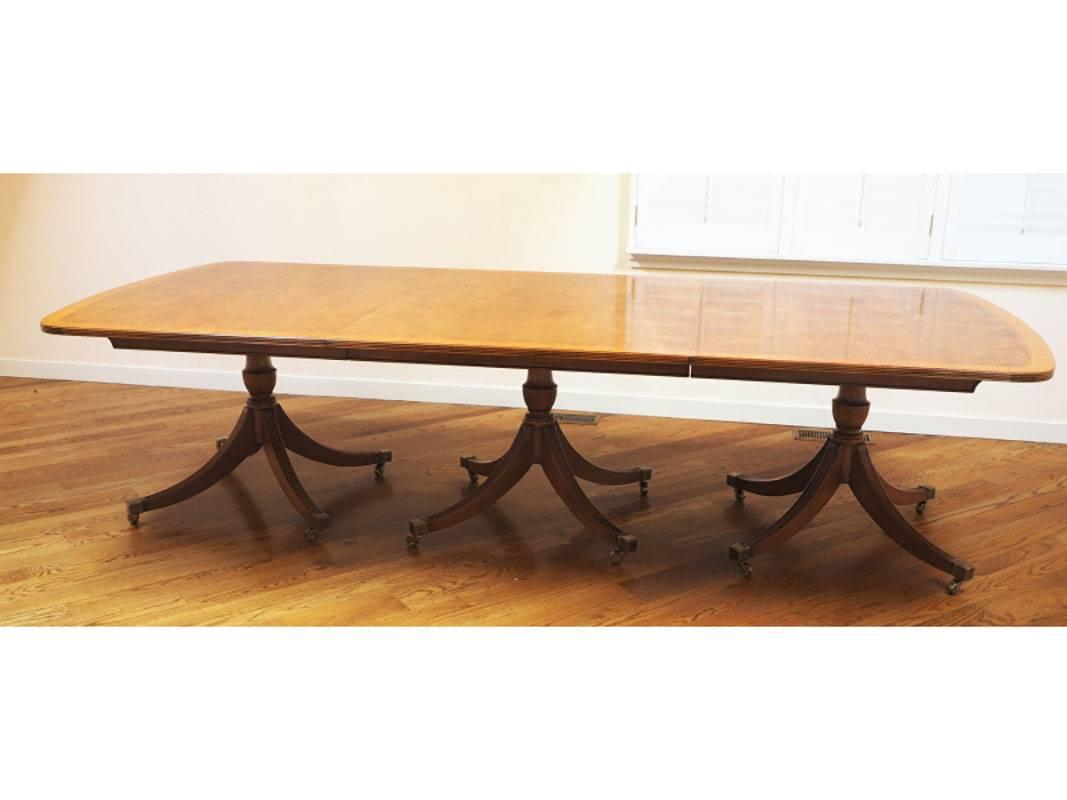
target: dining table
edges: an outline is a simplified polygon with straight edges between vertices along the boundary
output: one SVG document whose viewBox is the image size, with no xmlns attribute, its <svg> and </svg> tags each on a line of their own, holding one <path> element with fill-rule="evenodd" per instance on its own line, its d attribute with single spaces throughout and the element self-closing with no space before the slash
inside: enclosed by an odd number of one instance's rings
<svg viewBox="0 0 1067 800">
<path fill-rule="evenodd" d="M 202 467 L 176 485 L 125 500 L 128 523 L 138 526 L 141 515 L 195 497 L 262 449 L 279 484 L 304 521 L 305 536 L 314 540 L 330 522 L 300 481 L 289 453 L 340 467 L 372 466 L 380 478 L 393 456 L 390 450 L 341 451 L 312 439 L 288 416 L 274 395 L 277 378 L 273 357 L 455 365 L 525 370 L 522 394 L 526 408 L 510 447 L 496 459 L 456 454 L 475 487 L 453 506 L 409 520 L 406 545 L 415 549 L 427 535 L 469 519 L 499 501 L 534 465 L 540 466 L 561 501 L 588 530 L 607 541 L 616 564 L 639 543 L 598 510 L 578 482 L 633 486 L 648 492 L 652 465 L 608 467 L 588 461 L 568 440 L 555 414 L 557 371 L 781 383 L 818 384 L 838 387 L 829 411 L 835 424 L 814 460 L 788 474 L 768 477 L 731 473 L 725 477 L 737 503 L 752 495 L 799 495 L 782 517 L 762 531 L 737 541 L 728 551 L 745 576 L 752 572 L 751 558 L 801 531 L 842 485 L 847 485 L 865 510 L 891 539 L 918 559 L 949 575 L 950 594 L 974 575 L 973 565 L 936 547 L 897 507 L 910 506 L 921 516 L 936 493 L 932 486 L 896 487 L 875 470 L 864 430 L 871 387 L 969 395 L 984 381 L 1036 382 L 1051 378 L 1055 364 L 1047 344 L 1023 320 L 969 292 L 917 283 L 854 283 L 625 272 L 597 273 L 231 261 L 179 269 L 105 291 L 51 313 L 40 324 L 46 333 L 107 338 L 116 349 L 244 355 L 243 379 L 248 395 L 234 427 Z"/>
</svg>

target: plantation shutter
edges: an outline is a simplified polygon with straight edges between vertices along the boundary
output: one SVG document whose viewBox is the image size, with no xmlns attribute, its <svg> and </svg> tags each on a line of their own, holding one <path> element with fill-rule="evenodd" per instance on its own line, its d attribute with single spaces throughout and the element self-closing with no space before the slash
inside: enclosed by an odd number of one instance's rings
<svg viewBox="0 0 1067 800">
<path fill-rule="evenodd" d="M 954 175 L 950 182 L 947 218 L 942 257 L 946 261 L 1046 264 L 1067 264 L 1067 175 L 972 175 Z"/>
<path fill-rule="evenodd" d="M 640 175 L 637 179 L 634 238 L 635 250 L 680 255 L 731 256 L 772 256 L 778 253 L 782 197 L 783 176 L 764 174 L 723 174 L 719 175 Z"/>
<path fill-rule="evenodd" d="M 933 207 L 937 180 L 935 175 L 894 175 L 854 174 L 850 175 L 802 175 L 795 178 L 793 221 L 787 252 L 790 256 L 815 260 L 912 261 L 927 259 L 929 253 Z"/>
</svg>

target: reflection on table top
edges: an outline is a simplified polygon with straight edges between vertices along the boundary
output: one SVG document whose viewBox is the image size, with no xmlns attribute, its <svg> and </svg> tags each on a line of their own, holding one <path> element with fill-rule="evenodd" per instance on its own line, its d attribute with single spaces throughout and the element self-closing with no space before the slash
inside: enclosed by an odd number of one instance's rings
<svg viewBox="0 0 1067 800">
<path fill-rule="evenodd" d="M 1050 377 L 1055 363 L 1047 346 L 1024 322 L 968 292 L 922 286 L 745 280 L 713 276 L 619 275 L 243 262 L 228 262 L 191 268 L 126 285 L 73 304 L 42 320 L 43 329 L 52 333 L 111 337 L 119 346 L 222 352 L 272 351 L 278 354 L 502 366 L 542 366 L 599 371 L 694 375 L 833 383 L 869 378 L 868 385 L 907 385 L 939 389 L 938 381 L 1041 380 Z"/>
</svg>

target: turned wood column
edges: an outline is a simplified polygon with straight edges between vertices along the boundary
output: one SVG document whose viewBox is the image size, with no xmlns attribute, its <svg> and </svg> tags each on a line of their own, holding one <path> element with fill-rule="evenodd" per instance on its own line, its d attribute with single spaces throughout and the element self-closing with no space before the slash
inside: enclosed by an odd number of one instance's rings
<svg viewBox="0 0 1067 800">
<path fill-rule="evenodd" d="M 527 378 L 522 387 L 523 397 L 530 416 L 536 419 L 551 419 L 551 411 L 557 399 L 557 384 L 554 382 L 551 369 L 531 368 L 528 372 Z"/>
<path fill-rule="evenodd" d="M 269 355 L 246 355 L 246 362 L 242 374 L 243 381 L 249 396 L 247 404 L 252 408 L 265 408 L 275 405 L 273 394 L 277 379 L 277 372 Z"/>
<path fill-rule="evenodd" d="M 895 505 L 915 504 L 916 514 L 922 514 L 928 501 L 935 496 L 935 489 L 927 484 L 904 490 L 889 483 L 875 469 L 866 444 L 863 429 L 870 407 L 865 386 L 841 385 L 832 405 L 835 428 L 814 459 L 793 473 L 773 478 L 754 478 L 735 473 L 728 474 L 726 484 L 734 488 L 736 501 L 742 502 L 746 492 L 774 496 L 799 493 L 799 498 L 775 523 L 731 546 L 729 556 L 738 563 L 743 575 L 751 576 L 750 558 L 761 551 L 785 542 L 808 524 L 842 484 L 846 484 L 869 515 L 893 541 L 915 557 L 952 576 L 947 588 L 950 594 L 958 592 L 963 582 L 974 575 L 974 567 L 937 547 L 927 539 L 896 510 Z"/>
<path fill-rule="evenodd" d="M 527 411 L 511 446 L 502 457 L 487 460 L 471 456 L 460 457 L 460 465 L 467 470 L 472 484 L 477 484 L 479 476 L 486 476 L 486 481 L 450 507 L 431 515 L 410 520 L 407 546 L 416 549 L 422 536 L 464 521 L 487 509 L 511 489 L 533 465 L 540 465 L 554 490 L 574 516 L 589 530 L 612 544 L 611 559 L 616 564 L 637 546 L 636 538 L 625 533 L 599 512 L 577 483 L 576 477 L 607 485 L 638 483 L 642 497 L 646 494 L 651 469 L 610 470 L 597 466 L 580 455 L 568 441 L 552 413 L 557 397 L 557 387 L 549 368 L 529 368 L 522 390 Z"/>
<path fill-rule="evenodd" d="M 866 386 L 841 385 L 836 396 L 832 402 L 832 411 L 836 427 L 832 435 L 834 441 L 844 444 L 854 444 L 863 442 L 864 438 L 862 429 L 869 413 L 870 405 L 866 393 Z"/>
<path fill-rule="evenodd" d="M 172 486 L 142 498 L 137 496 L 126 499 L 127 519 L 131 525 L 138 526 L 141 514 L 187 500 L 208 489 L 239 466 L 247 458 L 262 449 L 285 495 L 306 521 L 305 536 L 312 541 L 327 524 L 329 517 L 319 509 L 301 484 L 288 454 L 289 450 L 312 460 L 338 466 L 355 466 L 374 465 L 376 477 L 382 477 L 384 464 L 392 460 L 392 452 L 385 450 L 350 452 L 336 450 L 319 443 L 298 428 L 274 397 L 277 375 L 269 355 L 248 354 L 242 376 L 248 395 L 239 419 L 229 436 L 216 439 L 216 454 L 189 477 Z"/>
</svg>

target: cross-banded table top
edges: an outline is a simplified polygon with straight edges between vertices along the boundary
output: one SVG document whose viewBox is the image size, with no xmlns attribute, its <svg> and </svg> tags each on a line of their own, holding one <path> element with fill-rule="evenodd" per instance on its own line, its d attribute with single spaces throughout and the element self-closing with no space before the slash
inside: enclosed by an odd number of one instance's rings
<svg viewBox="0 0 1067 800">
<path fill-rule="evenodd" d="M 44 318 L 41 328 L 50 333 L 108 337 L 119 347 L 496 366 L 529 367 L 820 383 L 968 390 L 982 380 L 1038 381 L 1051 377 L 1055 360 L 1045 342 L 1027 324 L 991 303 L 963 291 L 912 285 L 870 285 L 647 274 L 599 274 L 249 262 L 225 262 L 190 268 L 129 284 L 77 302 Z"/>
</svg>

